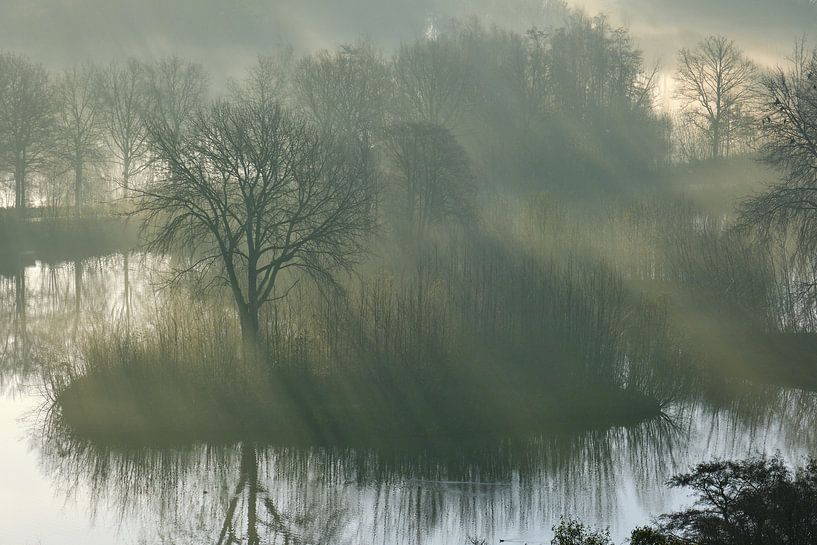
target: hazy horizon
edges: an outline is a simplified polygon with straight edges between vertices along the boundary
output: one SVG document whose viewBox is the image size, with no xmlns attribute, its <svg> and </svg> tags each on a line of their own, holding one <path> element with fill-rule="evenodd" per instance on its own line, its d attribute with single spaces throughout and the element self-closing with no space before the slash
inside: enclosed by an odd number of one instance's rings
<svg viewBox="0 0 817 545">
<path fill-rule="evenodd" d="M 430 25 L 444 25 L 452 19 L 477 18 L 485 23 L 520 30 L 536 26 L 544 29 L 559 22 L 547 20 L 547 1 L 523 0 L 420 0 L 410 4 L 391 1 L 336 2 L 329 3 L 313 0 L 266 2 L 259 0 L 183 0 L 171 3 L 147 0 L 137 5 L 120 0 L 8 0 L 0 24 L 0 50 L 20 51 L 51 67 L 60 67 L 84 58 L 98 62 L 129 55 L 150 59 L 174 53 L 204 64 L 217 80 L 241 76 L 257 55 L 287 45 L 304 53 L 366 38 L 387 50 L 423 35 Z M 590 15 L 606 14 L 614 25 L 629 28 L 649 65 L 659 62 L 666 73 L 672 70 L 678 48 L 692 46 L 708 34 L 719 33 L 735 40 L 756 61 L 767 66 L 782 61 L 792 48 L 795 37 L 811 35 L 817 26 L 817 8 L 812 0 L 691 1 L 682 3 L 665 0 L 568 0 L 571 7 L 583 9 Z"/>
</svg>

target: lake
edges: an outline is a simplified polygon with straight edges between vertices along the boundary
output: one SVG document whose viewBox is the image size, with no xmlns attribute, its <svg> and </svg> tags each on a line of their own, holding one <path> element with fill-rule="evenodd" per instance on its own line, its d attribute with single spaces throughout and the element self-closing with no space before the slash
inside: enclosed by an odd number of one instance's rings
<svg viewBox="0 0 817 545">
<path fill-rule="evenodd" d="M 256 439 L 197 442 L 166 446 L 77 441 L 51 413 L 48 380 L 50 367 L 79 356 L 71 343 L 80 333 L 112 323 L 135 328 L 162 305 L 166 293 L 159 282 L 162 261 L 148 256 L 122 254 L 62 263 L 28 262 L 0 276 L 2 341 L 0 356 L 0 468 L 0 521 L 4 544 L 135 544 L 260 542 L 282 543 L 465 544 L 469 536 L 485 538 L 491 543 L 514 538 L 548 542 L 560 515 L 574 515 L 600 526 L 607 526 L 618 543 L 636 526 L 649 522 L 651 516 L 686 505 L 685 493 L 664 487 L 665 479 L 695 463 L 715 457 L 729 458 L 780 451 L 789 461 L 799 461 L 817 445 L 815 395 L 801 390 L 755 387 L 725 396 L 723 401 L 677 401 L 660 417 L 626 427 L 549 428 L 522 438 L 452 437 L 437 444 L 403 442 L 382 444 L 293 446 L 269 445 Z"/>
</svg>

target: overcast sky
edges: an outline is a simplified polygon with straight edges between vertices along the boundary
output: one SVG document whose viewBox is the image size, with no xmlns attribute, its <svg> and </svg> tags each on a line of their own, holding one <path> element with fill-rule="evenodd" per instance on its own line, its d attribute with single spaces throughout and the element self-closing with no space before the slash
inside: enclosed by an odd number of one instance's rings
<svg viewBox="0 0 817 545">
<path fill-rule="evenodd" d="M 86 57 L 102 60 L 129 54 L 145 57 L 176 53 L 198 60 L 220 75 L 239 75 L 258 53 L 289 43 L 302 50 L 329 47 L 365 35 L 388 49 L 401 41 L 420 36 L 430 21 L 474 15 L 491 22 L 513 27 L 548 26 L 540 12 L 541 0 L 0 0 L 0 49 L 23 51 L 53 67 Z M 606 12 L 616 24 L 629 26 L 649 60 L 660 59 L 667 68 L 674 63 L 677 48 L 691 45 L 709 33 L 722 33 L 735 39 L 761 62 L 777 63 L 791 48 L 796 37 L 817 31 L 817 0 L 570 0 L 571 4 L 593 13 Z"/>
</svg>

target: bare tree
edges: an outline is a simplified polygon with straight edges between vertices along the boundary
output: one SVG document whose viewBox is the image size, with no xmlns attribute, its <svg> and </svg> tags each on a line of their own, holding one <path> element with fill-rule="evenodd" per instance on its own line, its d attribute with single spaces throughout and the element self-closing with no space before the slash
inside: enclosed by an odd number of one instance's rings
<svg viewBox="0 0 817 545">
<path fill-rule="evenodd" d="M 146 105 L 144 115 L 154 125 L 158 123 L 171 133 L 168 135 L 177 140 L 181 139 L 182 133 L 189 119 L 205 98 L 207 86 L 207 78 L 202 66 L 171 55 L 145 67 Z"/>
<path fill-rule="evenodd" d="M 391 78 L 384 60 L 371 44 L 363 42 L 355 45 L 345 45 L 335 52 L 323 51 L 304 59 L 300 64 L 295 76 L 295 89 L 299 102 L 318 126 L 326 133 L 356 139 L 361 142 L 368 142 L 373 131 L 382 127 L 388 98 L 390 94 Z"/>
<path fill-rule="evenodd" d="M 402 123 L 392 128 L 387 139 L 387 148 L 396 170 L 400 195 L 398 202 L 403 201 L 402 209 L 407 220 L 421 231 L 449 216 L 463 217 L 469 212 L 475 188 L 472 171 L 467 153 L 448 130 L 441 126 L 428 123 Z"/>
<path fill-rule="evenodd" d="M 792 233 L 797 241 L 796 248 L 803 257 L 810 261 L 817 255 L 817 50 L 810 54 L 795 60 L 792 70 L 779 69 L 764 79 L 764 100 L 761 126 L 763 137 L 762 152 L 767 163 L 779 169 L 783 175 L 782 180 L 767 191 L 751 198 L 743 205 L 742 216 L 746 223 L 766 235 L 781 231 Z"/>
<path fill-rule="evenodd" d="M 406 120 L 432 123 L 452 128 L 473 102 L 474 92 L 473 80 L 462 52 L 455 41 L 446 37 L 438 37 L 433 39 L 425 39 L 414 44 L 401 46 L 395 58 L 393 67 L 396 86 L 398 117 Z"/>
<path fill-rule="evenodd" d="M 248 76 L 245 81 L 235 86 L 232 90 L 234 95 L 243 100 L 253 101 L 266 106 L 287 103 L 291 97 L 292 85 L 292 73 L 294 69 L 294 50 L 289 47 L 277 50 L 272 53 L 258 56 L 256 64 L 250 68 Z"/>
<path fill-rule="evenodd" d="M 324 138 L 344 141 L 347 147 L 357 146 L 355 153 L 360 159 L 372 165 L 376 164 L 375 143 L 375 134 L 379 134 L 385 124 L 387 106 L 392 94 L 392 83 L 390 71 L 381 54 L 368 42 L 361 41 L 353 45 L 342 45 L 336 52 L 322 51 L 302 59 L 294 71 L 292 89 L 296 105 L 300 108 L 319 130 Z M 372 186 L 371 191 L 379 189 Z"/>
<path fill-rule="evenodd" d="M 736 119 L 739 109 L 745 110 L 755 93 L 756 75 L 756 67 L 732 41 L 722 36 L 710 36 L 698 44 L 694 50 L 682 49 L 679 54 L 679 67 L 677 75 L 678 89 L 678 96 L 686 110 L 699 128 L 709 134 L 711 145 L 711 158 L 720 158 L 724 151 L 723 141 L 724 133 L 728 131 L 728 124 Z"/>
<path fill-rule="evenodd" d="M 53 124 L 53 105 L 48 75 L 43 66 L 33 63 L 25 57 L 14 54 L 0 54 L 0 167 L 8 167 L 13 172 L 15 184 L 15 208 L 24 209 L 28 202 L 28 176 L 32 170 L 42 165 L 49 147 L 50 135 Z"/>
<path fill-rule="evenodd" d="M 131 179 L 145 170 L 149 164 L 147 160 L 148 150 L 147 131 L 142 118 L 145 107 L 145 91 L 143 83 L 145 69 L 138 61 L 131 59 L 122 63 L 115 61 L 99 73 L 99 85 L 102 114 L 101 118 L 105 131 L 105 141 L 109 150 L 121 168 L 119 176 L 125 194 L 127 194 Z"/>
<path fill-rule="evenodd" d="M 100 160 L 103 135 L 99 90 L 96 84 L 96 72 L 94 67 L 89 64 L 66 69 L 55 84 L 55 95 L 58 108 L 56 118 L 57 155 L 74 173 L 74 204 L 79 215 L 89 189 L 86 174 L 90 166 Z"/>
<path fill-rule="evenodd" d="M 161 252 L 185 247 L 195 255 L 195 263 L 187 271 L 217 271 L 217 277 L 230 288 L 240 315 L 243 337 L 254 344 L 259 332 L 258 315 L 263 303 L 285 295 L 288 289 L 277 289 L 280 275 L 289 269 L 304 271 L 315 278 L 330 279 L 333 269 L 349 266 L 363 248 L 363 240 L 373 223 L 371 177 L 365 161 L 357 160 L 355 150 L 322 140 L 308 123 L 290 115 L 278 106 L 265 107 L 257 103 L 220 101 L 191 115 L 189 134 L 179 141 L 170 123 L 150 125 L 149 130 L 165 174 L 144 189 L 133 189 L 136 213 L 143 217 L 144 232 L 152 234 L 150 247 Z"/>
</svg>

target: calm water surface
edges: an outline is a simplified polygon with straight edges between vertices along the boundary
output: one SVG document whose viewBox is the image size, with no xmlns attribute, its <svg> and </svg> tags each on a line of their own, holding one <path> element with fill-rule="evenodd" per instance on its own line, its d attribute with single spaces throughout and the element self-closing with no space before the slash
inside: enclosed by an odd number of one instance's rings
<svg viewBox="0 0 817 545">
<path fill-rule="evenodd" d="M 172 448 L 121 447 L 72 443 L 58 426 L 49 424 L 47 391 L 42 370 L 60 358 L 73 357 L 71 338 L 106 321 L 139 325 L 163 300 L 154 280 L 155 260 L 120 255 L 52 265 L 35 262 L 0 275 L 0 326 L 4 331 L 0 346 L 0 544 L 85 544 L 246 543 L 257 533 L 262 543 L 393 544 L 464 544 L 468 535 L 488 538 L 489 543 L 514 537 L 550 541 L 550 528 L 561 514 L 571 514 L 609 528 L 619 543 L 634 526 L 648 522 L 652 515 L 683 506 L 688 500 L 681 492 L 668 490 L 662 484 L 672 474 L 704 459 L 780 451 L 787 459 L 800 460 L 817 445 L 814 395 L 805 392 L 764 388 L 718 407 L 701 404 L 674 407 L 667 417 L 627 428 L 553 433 L 507 442 L 463 440 L 456 449 L 389 447 L 374 449 L 331 448 L 287 449 L 252 443 L 190 445 Z"/>
</svg>

